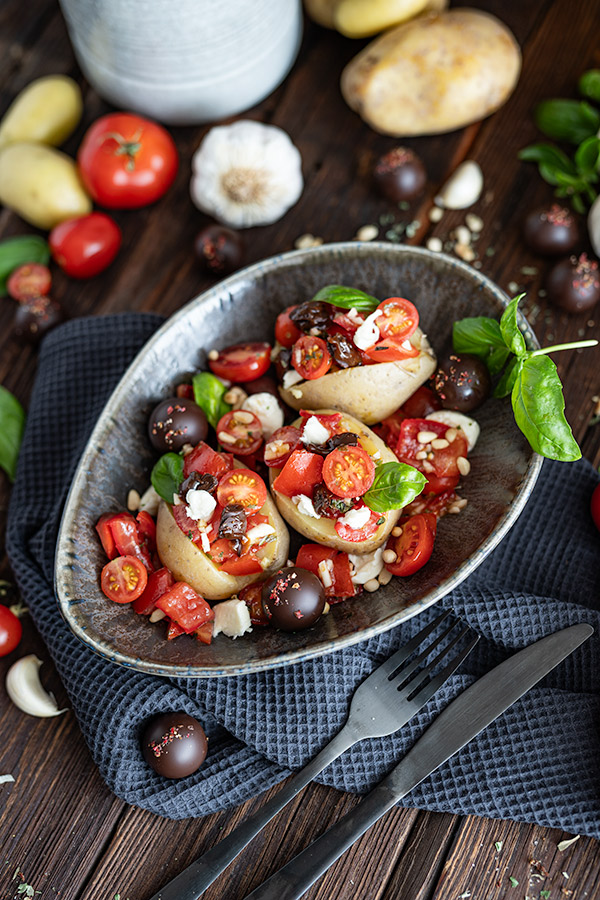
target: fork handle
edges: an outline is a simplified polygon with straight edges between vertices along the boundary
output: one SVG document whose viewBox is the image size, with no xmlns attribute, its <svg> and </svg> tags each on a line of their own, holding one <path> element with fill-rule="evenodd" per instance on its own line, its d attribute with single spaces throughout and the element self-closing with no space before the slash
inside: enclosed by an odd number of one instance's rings
<svg viewBox="0 0 600 900">
<path fill-rule="evenodd" d="M 251 817 L 242 823 L 216 845 L 191 864 L 149 900 L 196 900 L 273 817 L 282 809 L 311 781 L 338 756 L 363 737 L 347 724 L 321 751 L 318 755 L 296 774 L 268 801 Z"/>
<path fill-rule="evenodd" d="M 398 802 L 398 794 L 386 783 L 386 779 L 375 787 L 361 802 L 338 822 L 247 896 L 246 900 L 298 900 L 356 840 L 360 837 L 382 816 Z"/>
</svg>

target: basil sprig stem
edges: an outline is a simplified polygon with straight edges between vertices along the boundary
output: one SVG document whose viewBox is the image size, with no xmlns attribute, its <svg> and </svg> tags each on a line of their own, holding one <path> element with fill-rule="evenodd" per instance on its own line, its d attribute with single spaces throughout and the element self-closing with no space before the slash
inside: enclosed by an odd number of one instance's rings
<svg viewBox="0 0 600 900">
<path fill-rule="evenodd" d="M 493 319 L 485 317 L 467 318 L 455 323 L 453 333 L 454 350 L 458 353 L 468 353 L 476 355 L 486 363 L 492 375 L 499 375 L 504 370 L 494 390 L 494 396 L 500 398 L 510 395 L 516 423 L 535 451 L 548 458 L 571 462 L 582 457 L 564 413 L 564 400 L 560 378 L 555 365 L 547 355 L 552 352 L 596 346 L 599 341 L 587 340 L 558 344 L 531 351 L 527 349 L 524 337 L 518 325 L 517 310 L 519 302 L 525 295 L 521 294 L 510 302 L 502 316 L 499 324 Z"/>
</svg>

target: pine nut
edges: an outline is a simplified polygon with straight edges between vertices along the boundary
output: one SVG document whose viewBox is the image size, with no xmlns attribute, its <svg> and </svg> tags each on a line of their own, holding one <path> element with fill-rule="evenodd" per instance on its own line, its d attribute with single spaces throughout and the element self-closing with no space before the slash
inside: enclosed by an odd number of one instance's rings
<svg viewBox="0 0 600 900">
<path fill-rule="evenodd" d="M 389 564 L 394 563 L 397 559 L 397 554 L 391 549 L 385 549 L 382 555 L 382 559 L 384 563 Z"/>
<path fill-rule="evenodd" d="M 239 408 L 244 402 L 248 396 L 244 390 L 238 386 L 234 386 L 225 393 L 223 398 L 225 402 L 235 408 Z"/>
<path fill-rule="evenodd" d="M 426 444 L 437 438 L 437 433 L 430 431 L 420 431 L 417 435 L 417 441 L 422 444 Z"/>
<path fill-rule="evenodd" d="M 453 504 L 450 508 L 449 506 L 448 513 L 451 514 L 456 514 L 460 513 L 460 508 L 455 504 Z"/>
<path fill-rule="evenodd" d="M 379 589 L 380 584 L 377 578 L 374 578 L 369 580 L 363 585 L 364 589 L 368 592 L 374 592 Z"/>
<path fill-rule="evenodd" d="M 441 239 L 436 236 L 432 236 L 427 240 L 426 247 L 430 250 L 434 252 L 441 252 L 443 248 L 443 244 Z"/>
<path fill-rule="evenodd" d="M 185 443 L 181 449 L 182 451 L 183 456 L 186 456 L 190 454 L 194 448 L 193 444 Z"/>
<path fill-rule="evenodd" d="M 384 568 L 379 574 L 378 579 L 380 585 L 386 585 L 390 582 L 392 578 L 392 573 L 388 569 Z"/>
<path fill-rule="evenodd" d="M 484 224 L 483 220 L 478 216 L 470 213 L 466 215 L 465 219 L 467 227 L 473 232 L 477 233 L 482 231 Z"/>
<path fill-rule="evenodd" d="M 423 450 L 419 451 L 416 452 L 415 457 L 418 460 L 426 459 L 427 457 L 427 451 Z"/>
<path fill-rule="evenodd" d="M 158 608 L 154 609 L 149 618 L 151 623 L 155 623 L 163 619 L 167 615 L 164 611 Z"/>
<path fill-rule="evenodd" d="M 458 507 L 458 509 L 463 509 L 468 503 L 468 499 L 466 498 L 459 498 L 455 503 L 454 505 Z"/>
<path fill-rule="evenodd" d="M 396 526 L 392 529 L 391 533 L 393 537 L 397 537 L 401 536 L 403 530 L 401 526 Z"/>
<path fill-rule="evenodd" d="M 219 441 L 223 444 L 235 444 L 237 439 L 231 435 L 224 431 L 220 431 L 217 436 Z"/>
<path fill-rule="evenodd" d="M 433 466 L 428 460 L 424 460 L 423 463 L 423 469 L 424 469 L 426 473 L 431 473 L 435 470 Z"/>
<path fill-rule="evenodd" d="M 127 500 L 127 509 L 130 511 L 136 511 L 139 509 L 141 501 L 141 497 L 138 491 L 132 488 L 128 493 Z"/>
<path fill-rule="evenodd" d="M 449 428 L 445 434 L 445 439 L 449 444 L 453 442 L 456 438 L 458 433 L 457 429 L 453 428 Z"/>
<path fill-rule="evenodd" d="M 207 356 L 209 360 L 215 360 L 219 357 L 219 353 L 216 349 L 211 349 L 208 353 Z"/>
<path fill-rule="evenodd" d="M 443 449 L 449 446 L 449 442 L 443 438 L 438 438 L 432 442 L 432 449 Z"/>
<path fill-rule="evenodd" d="M 244 425 L 252 423 L 254 420 L 254 416 L 251 412 L 243 410 L 236 410 L 234 414 L 233 418 L 236 423 L 244 424 Z"/>
<path fill-rule="evenodd" d="M 322 614 L 323 615 L 327 615 L 330 611 L 330 606 L 328 602 L 326 600 Z"/>
<path fill-rule="evenodd" d="M 462 457 L 458 457 L 456 461 L 460 474 L 464 476 L 468 475 L 471 469 L 471 464 L 466 458 L 461 456 Z"/>
</svg>

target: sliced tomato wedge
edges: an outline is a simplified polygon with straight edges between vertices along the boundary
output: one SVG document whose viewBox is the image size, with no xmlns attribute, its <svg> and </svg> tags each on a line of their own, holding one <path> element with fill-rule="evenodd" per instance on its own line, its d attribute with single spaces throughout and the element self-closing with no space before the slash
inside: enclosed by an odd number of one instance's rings
<svg viewBox="0 0 600 900">
<path fill-rule="evenodd" d="M 262 477 L 248 468 L 237 468 L 224 475 L 219 482 L 217 489 L 217 500 L 222 507 L 235 503 L 240 503 L 246 510 L 255 509 L 261 509 L 267 497 L 267 489 Z"/>
<path fill-rule="evenodd" d="M 156 552 L 156 523 L 153 517 L 146 511 L 142 510 L 137 514 L 136 519 L 139 533 L 145 541 L 148 548 L 152 554 Z"/>
<path fill-rule="evenodd" d="M 214 612 L 210 606 L 191 586 L 184 582 L 177 582 L 156 601 L 157 608 L 161 609 L 186 633 L 191 633 L 206 622 L 214 620 Z"/>
<path fill-rule="evenodd" d="M 269 618 L 265 613 L 262 604 L 262 593 L 263 583 L 257 582 L 246 586 L 239 591 L 238 595 L 239 599 L 246 603 L 249 610 L 251 623 L 254 625 L 265 626 L 269 624 Z"/>
<path fill-rule="evenodd" d="M 455 431 L 455 438 L 444 447 L 433 447 L 432 443 L 419 441 L 419 436 L 429 433 L 435 436 L 432 440 L 444 439 L 449 427 L 445 424 L 431 419 L 405 419 L 401 424 L 399 437 L 394 451 L 400 461 L 415 467 L 426 475 L 428 482 L 424 493 L 437 493 L 453 489 L 458 483 L 460 476 L 457 462 L 458 458 L 467 456 L 468 444 L 464 435 Z M 418 455 L 427 451 L 427 458 L 421 459 Z"/>
<path fill-rule="evenodd" d="M 136 613 L 143 615 L 150 615 L 156 607 L 156 600 L 174 585 L 174 579 L 172 574 L 166 567 L 162 567 L 149 575 L 146 587 L 143 592 L 133 603 L 133 608 Z"/>
<path fill-rule="evenodd" d="M 287 308 L 277 316 L 275 327 L 275 339 L 284 347 L 291 348 L 298 339 L 302 336 L 302 332 L 293 322 L 290 317 L 290 313 L 297 308 L 297 304 Z"/>
<path fill-rule="evenodd" d="M 364 352 L 370 360 L 376 363 L 400 361 L 406 359 L 418 357 L 420 351 L 407 340 L 407 347 L 401 344 L 388 339 L 378 343 Z"/>
<path fill-rule="evenodd" d="M 254 454 L 259 448 L 263 442 L 262 426 L 259 418 L 252 412 L 240 409 L 227 412 L 217 423 L 216 430 L 218 440 L 229 451 L 238 456 L 243 456 Z"/>
<path fill-rule="evenodd" d="M 294 344 L 292 349 L 291 360 L 293 367 L 304 379 L 313 380 L 325 375 L 331 367 L 332 359 L 326 343 L 323 339 L 309 335 L 302 335 Z"/>
<path fill-rule="evenodd" d="M 326 598 L 336 597 L 342 599 L 354 596 L 357 592 L 356 588 L 351 579 L 350 561 L 347 553 L 343 552 L 317 544 L 303 544 L 299 550 L 296 561 L 296 566 L 306 569 L 319 577 L 323 581 Z M 328 568 L 331 584 L 325 585 L 319 569 L 319 564 L 325 560 L 332 561 Z"/>
<path fill-rule="evenodd" d="M 183 474 L 185 479 L 194 472 L 198 472 L 202 474 L 211 474 L 218 478 L 233 468 L 233 456 L 227 453 L 217 452 L 204 442 L 199 442 L 191 452 L 184 457 L 184 465 Z"/>
<path fill-rule="evenodd" d="M 384 520 L 380 514 L 371 511 L 370 517 L 366 524 L 359 529 L 353 528 L 345 523 L 340 519 L 336 520 L 335 525 L 336 534 L 344 540 L 355 543 L 358 543 L 371 537 L 376 533 L 379 526 Z M 357 505 L 356 510 L 362 507 Z"/>
<path fill-rule="evenodd" d="M 386 564 L 386 568 L 395 576 L 408 576 L 413 574 L 425 565 L 431 557 L 434 545 L 437 523 L 436 516 L 430 513 L 421 513 L 402 520 L 402 534 L 398 537 L 389 539 L 387 547 L 395 552 L 397 557 L 396 562 Z"/>
<path fill-rule="evenodd" d="M 272 484 L 273 489 L 286 496 L 291 497 L 302 494 L 312 497 L 314 487 L 322 481 L 323 458 L 319 455 L 303 449 L 296 449 L 292 453 Z"/>
<path fill-rule="evenodd" d="M 301 432 L 299 428 L 289 425 L 276 430 L 271 436 L 265 445 L 264 450 L 264 462 L 269 467 L 273 467 L 280 468 L 284 466 L 293 451 L 300 446 L 301 440 Z"/>
<path fill-rule="evenodd" d="M 216 359 L 209 359 L 208 363 L 212 372 L 219 377 L 236 383 L 253 381 L 266 373 L 270 366 L 271 345 L 265 342 L 249 342 L 228 347 L 221 351 Z"/>
<path fill-rule="evenodd" d="M 375 464 L 367 452 L 360 446 L 348 445 L 334 449 L 325 458 L 322 473 L 326 485 L 332 493 L 341 498 L 348 499 L 362 496 L 372 485 L 375 474 Z"/>
<path fill-rule="evenodd" d="M 120 556 L 107 563 L 102 570 L 101 577 L 101 589 L 107 597 L 115 602 L 123 604 L 132 602 L 142 594 L 146 587 L 148 579 L 148 573 L 146 567 L 138 558 L 131 556 Z"/>
</svg>

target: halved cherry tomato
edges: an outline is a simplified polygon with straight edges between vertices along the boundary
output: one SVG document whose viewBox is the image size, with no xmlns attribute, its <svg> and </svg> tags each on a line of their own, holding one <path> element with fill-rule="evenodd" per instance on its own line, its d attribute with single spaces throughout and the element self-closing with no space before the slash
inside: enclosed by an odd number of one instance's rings
<svg viewBox="0 0 600 900">
<path fill-rule="evenodd" d="M 417 348 L 413 347 L 408 340 L 417 328 L 419 320 L 418 312 L 414 304 L 403 298 L 389 298 L 378 305 L 377 310 L 380 314 L 376 320 L 380 335 L 380 339 L 376 344 L 365 351 L 368 356 L 376 362 L 382 362 L 395 361 L 418 356 L 419 352 Z"/>
<path fill-rule="evenodd" d="M 104 548 L 109 558 L 113 558 L 117 555 L 122 556 L 133 556 L 140 560 L 149 571 L 153 571 L 154 566 L 145 537 L 132 514 L 127 512 L 112 514 L 104 514 L 99 520 L 96 527 Z"/>
<path fill-rule="evenodd" d="M 14 650 L 18 645 L 22 636 L 22 626 L 18 617 L 12 612 L 10 608 L 4 605 L 0 605 L 0 657 L 6 656 Z"/>
<path fill-rule="evenodd" d="M 262 477 L 248 468 L 237 468 L 224 475 L 219 482 L 217 489 L 217 500 L 222 507 L 235 503 L 240 503 L 246 510 L 253 509 L 260 509 L 265 502 L 267 495 L 267 489 Z"/>
<path fill-rule="evenodd" d="M 261 445 L 263 441 L 262 426 L 259 418 L 252 412 L 240 409 L 226 412 L 217 423 L 216 430 L 218 440 L 229 451 L 239 456 L 245 456 L 255 453 Z"/>
<path fill-rule="evenodd" d="M 273 489 L 286 496 L 292 497 L 299 494 L 304 494 L 312 498 L 313 488 L 322 481 L 323 458 L 319 455 L 303 449 L 295 449 L 271 485 Z"/>
<path fill-rule="evenodd" d="M 332 358 L 326 343 L 323 339 L 309 335 L 302 335 L 294 344 L 292 349 L 291 360 L 293 367 L 304 379 L 313 380 L 325 375 L 332 365 Z"/>
<path fill-rule="evenodd" d="M 37 263 L 26 263 L 13 270 L 7 282 L 6 288 L 9 295 L 18 302 L 48 294 L 50 290 L 52 280 L 50 270 L 44 265 Z"/>
<path fill-rule="evenodd" d="M 254 625 L 265 626 L 269 624 L 269 619 L 264 612 L 262 604 L 262 592 L 263 584 L 259 582 L 245 586 L 238 593 L 238 598 L 247 604 L 249 610 L 251 623 Z"/>
<path fill-rule="evenodd" d="M 214 611 L 210 606 L 191 586 L 184 582 L 178 582 L 156 601 L 157 608 L 161 609 L 188 634 L 194 631 L 208 621 L 214 620 Z"/>
<path fill-rule="evenodd" d="M 437 524 L 436 516 L 427 512 L 410 517 L 402 523 L 402 534 L 398 537 L 389 539 L 387 547 L 395 552 L 397 557 L 396 562 L 386 564 L 386 568 L 395 576 L 405 576 L 412 575 L 426 564 L 430 558 L 433 550 Z"/>
<path fill-rule="evenodd" d="M 53 258 L 64 271 L 72 277 L 80 279 L 90 278 L 100 273 L 112 263 L 118 253 L 121 243 L 121 230 L 115 221 L 105 213 L 94 212 L 88 215 L 64 221 L 53 228 L 49 236 L 49 244 Z"/>
<path fill-rule="evenodd" d="M 290 425 L 276 430 L 271 436 L 265 445 L 264 452 L 264 461 L 267 466 L 280 468 L 284 466 L 293 451 L 300 446 L 301 431 L 297 427 Z"/>
<path fill-rule="evenodd" d="M 133 603 L 133 608 L 136 613 L 143 615 L 150 615 L 156 607 L 156 600 L 174 585 L 174 579 L 172 574 L 166 567 L 162 567 L 149 575 L 146 587 L 143 592 Z"/>
<path fill-rule="evenodd" d="M 355 543 L 358 543 L 372 537 L 384 520 L 380 514 L 371 511 L 371 514 L 365 525 L 360 528 L 354 528 L 346 524 L 340 519 L 336 520 L 335 525 L 336 534 L 344 540 Z M 355 507 L 357 509 L 363 508 L 360 505 Z"/>
<path fill-rule="evenodd" d="M 101 574 L 101 589 L 109 599 L 121 604 L 132 602 L 142 594 L 146 587 L 148 580 L 148 573 L 146 568 L 140 560 L 132 556 L 124 556 L 115 558 L 105 565 Z"/>
<path fill-rule="evenodd" d="M 218 478 L 233 468 L 233 458 L 230 454 L 214 451 L 209 445 L 204 442 L 199 442 L 191 452 L 184 457 L 184 465 L 183 474 L 185 479 L 193 472 L 197 472 L 203 474 L 211 474 Z"/>
<path fill-rule="evenodd" d="M 441 403 L 437 395 L 431 389 L 424 385 L 422 385 L 407 399 L 400 409 L 406 418 L 417 418 L 424 419 L 431 413 L 441 409 Z"/>
<path fill-rule="evenodd" d="M 271 346 L 265 342 L 249 342 L 228 347 L 221 351 L 216 359 L 208 361 L 211 371 L 219 377 L 236 383 L 253 381 L 266 373 L 270 365 Z"/>
<path fill-rule="evenodd" d="M 301 337 L 302 333 L 293 322 L 290 317 L 290 313 L 298 307 L 295 305 L 287 308 L 277 316 L 275 327 L 275 339 L 284 347 L 291 348 L 297 340 Z"/>
<path fill-rule="evenodd" d="M 346 499 L 362 496 L 372 485 L 375 474 L 375 464 L 367 452 L 360 446 L 348 445 L 334 449 L 325 458 L 323 466 L 323 479 L 326 485 L 332 493 L 341 498 Z"/>
<path fill-rule="evenodd" d="M 356 587 L 351 580 L 350 561 L 347 553 L 343 552 L 317 544 L 303 544 L 299 550 L 296 561 L 296 566 L 306 569 L 321 578 L 318 565 L 324 560 L 331 560 L 331 565 L 328 569 L 331 580 L 331 584 L 326 587 L 324 583 L 325 595 L 329 598 L 334 597 L 345 599 L 356 594 Z"/>
<path fill-rule="evenodd" d="M 405 419 L 401 424 L 399 437 L 394 451 L 399 460 L 416 468 L 425 474 L 428 480 L 425 493 L 436 493 L 453 489 L 458 483 L 460 473 L 457 463 L 458 458 L 467 456 L 468 446 L 467 439 L 458 431 L 453 441 L 441 448 L 434 448 L 431 443 L 423 443 L 418 440 L 419 434 L 428 432 L 435 435 L 437 439 L 444 439 L 449 426 L 436 420 L 418 419 Z M 418 454 L 423 452 L 428 447 L 426 460 L 419 458 Z"/>
</svg>

